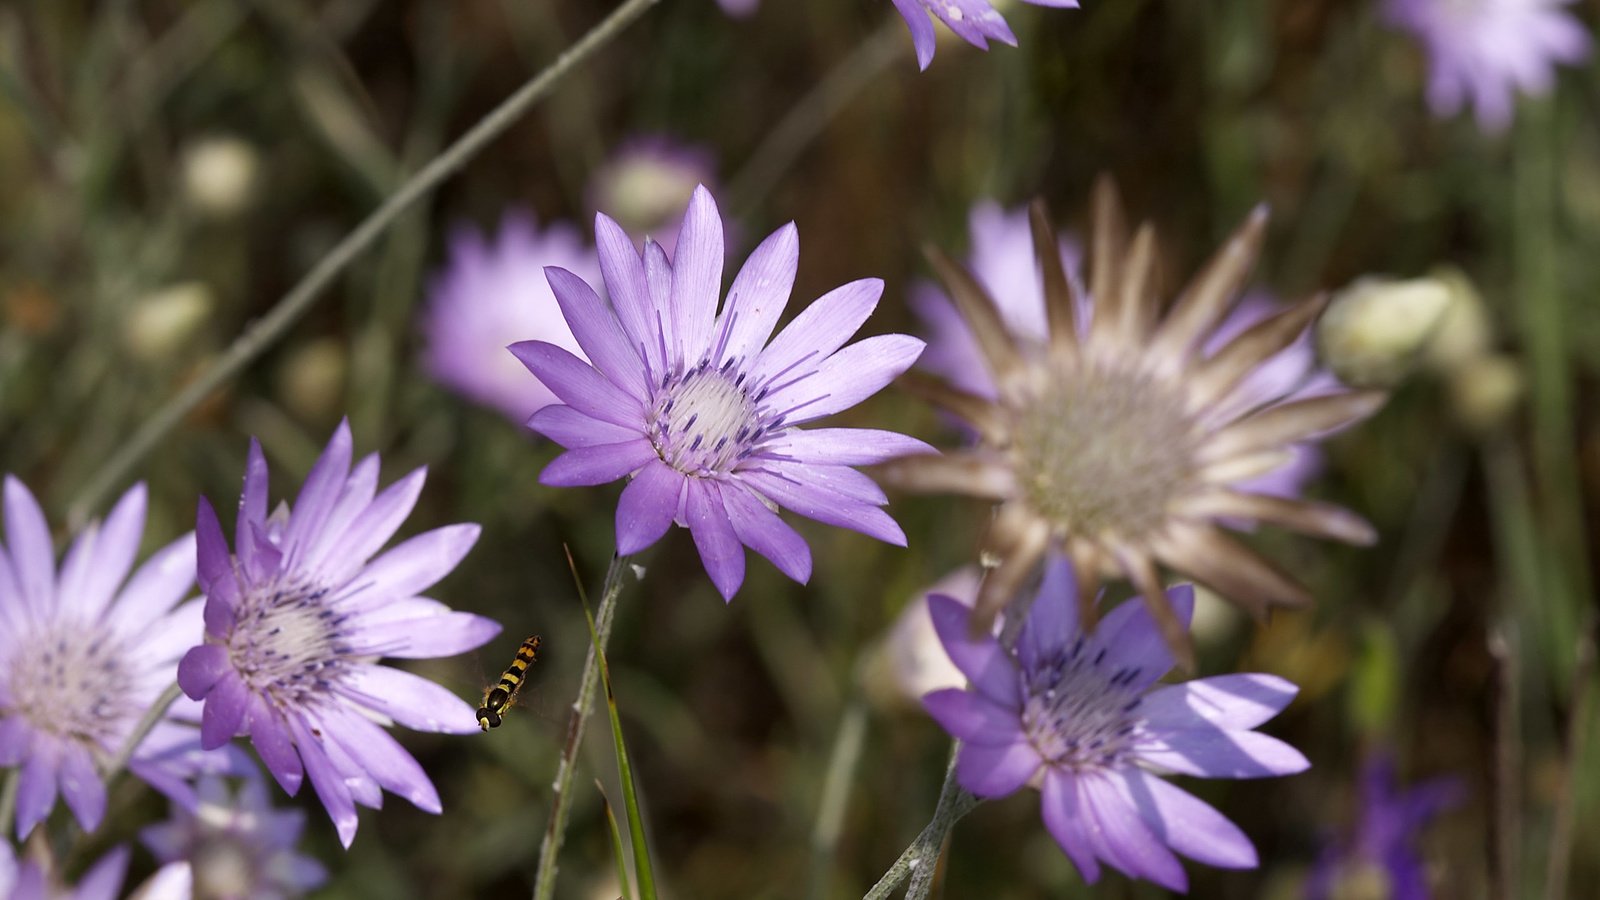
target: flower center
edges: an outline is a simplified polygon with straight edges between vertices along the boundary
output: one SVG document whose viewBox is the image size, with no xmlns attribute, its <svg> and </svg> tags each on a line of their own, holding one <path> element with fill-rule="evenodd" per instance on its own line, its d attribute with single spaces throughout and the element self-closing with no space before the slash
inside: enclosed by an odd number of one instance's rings
<svg viewBox="0 0 1600 900">
<path fill-rule="evenodd" d="M 129 666 L 115 652 L 116 643 L 101 629 L 81 623 L 61 624 L 53 631 L 21 639 L 13 661 L 10 682 L 12 697 L 11 711 L 26 718 L 33 728 L 86 744 L 91 751 L 109 751 L 123 736 L 140 710 L 130 692 L 133 677 Z"/>
<path fill-rule="evenodd" d="M 326 691 L 341 673 L 349 650 L 342 627 L 347 617 L 334 608 L 328 588 L 299 583 L 269 583 L 258 587 L 242 599 L 235 624 L 227 642 L 232 663 L 254 692 L 265 694 L 278 704 L 301 704 Z"/>
<path fill-rule="evenodd" d="M 1193 478 L 1194 456 L 1200 442 L 1184 407 L 1182 392 L 1163 381 L 1140 372 L 1091 366 L 1063 371 L 1052 369 L 1017 415 L 1013 451 L 1017 476 L 1030 503 L 1061 530 L 1086 534 L 1150 534 L 1166 520 L 1170 503 Z"/>
<path fill-rule="evenodd" d="M 780 425 L 781 419 L 764 415 L 749 393 L 744 373 L 734 373 L 730 364 L 717 369 L 704 362 L 680 375 L 670 376 L 658 394 L 648 433 L 660 458 L 682 473 L 704 477 L 728 473 L 753 452 L 766 437 Z"/>
<path fill-rule="evenodd" d="M 1064 653 L 1035 667 L 1027 676 L 1027 698 L 1023 712 L 1023 728 L 1036 750 L 1051 764 L 1076 769 L 1108 767 L 1119 764 L 1138 733 L 1144 719 L 1136 714 L 1145 688 L 1132 686 L 1141 672 L 1137 669 L 1106 670 L 1104 664 L 1105 650 L 1096 643 L 1081 636 Z"/>
</svg>

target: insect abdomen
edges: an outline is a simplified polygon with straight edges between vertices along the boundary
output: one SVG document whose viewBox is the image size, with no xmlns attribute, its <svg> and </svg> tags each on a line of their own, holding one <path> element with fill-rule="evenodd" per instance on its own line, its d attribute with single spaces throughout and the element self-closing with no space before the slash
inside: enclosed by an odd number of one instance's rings
<svg viewBox="0 0 1600 900">
<path fill-rule="evenodd" d="M 486 731 L 501 724 L 503 713 L 513 705 L 528 668 L 535 660 L 542 640 L 537 634 L 526 639 L 517 650 L 516 656 L 501 676 L 497 685 L 486 692 L 483 703 L 477 712 L 477 716 L 481 730 Z"/>
</svg>

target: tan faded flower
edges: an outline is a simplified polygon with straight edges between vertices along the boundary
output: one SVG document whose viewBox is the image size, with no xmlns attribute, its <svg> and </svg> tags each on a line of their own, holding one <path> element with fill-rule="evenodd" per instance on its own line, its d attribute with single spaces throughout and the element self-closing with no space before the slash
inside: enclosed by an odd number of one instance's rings
<svg viewBox="0 0 1600 900">
<path fill-rule="evenodd" d="M 1376 537 L 1370 525 L 1347 510 L 1314 501 L 1252 492 L 1246 483 L 1291 461 L 1293 448 L 1373 414 L 1385 396 L 1378 391 L 1306 391 L 1298 382 L 1264 394 L 1257 372 L 1302 336 L 1326 304 L 1321 297 L 1290 306 L 1219 344 L 1215 331 L 1235 306 L 1260 249 L 1268 215 L 1260 206 L 1165 310 L 1155 285 L 1157 256 L 1153 228 L 1146 223 L 1128 240 L 1119 199 L 1111 182 L 1102 178 L 1093 191 L 1089 297 L 1079 297 L 1064 268 L 1057 235 L 1041 202 L 1031 209 L 1032 236 L 1048 326 L 1042 335 L 1017 333 L 999 311 L 1003 308 L 968 271 L 935 249 L 928 254 L 983 356 L 993 396 L 974 395 L 929 375 L 910 375 L 901 382 L 968 422 L 978 437 L 971 447 L 894 463 L 883 472 L 886 482 L 914 490 L 965 494 L 999 504 L 983 550 L 994 567 L 980 588 L 974 627 L 983 629 L 1032 576 L 1048 550 L 1056 546 L 1073 558 L 1082 596 L 1094 596 L 1099 580 L 1124 576 L 1144 597 L 1178 658 L 1188 664 L 1192 656 L 1186 630 L 1167 604 L 1160 573 L 1162 567 L 1203 583 L 1260 617 L 1273 605 L 1302 606 L 1311 600 L 1303 585 L 1226 533 L 1268 522 L 1314 536 L 1367 545 Z"/>
</svg>

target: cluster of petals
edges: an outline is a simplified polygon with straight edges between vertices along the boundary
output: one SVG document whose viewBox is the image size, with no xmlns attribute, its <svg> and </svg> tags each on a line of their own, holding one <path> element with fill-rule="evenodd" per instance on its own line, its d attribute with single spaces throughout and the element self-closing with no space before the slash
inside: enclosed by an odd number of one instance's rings
<svg viewBox="0 0 1600 900">
<path fill-rule="evenodd" d="M 746 545 L 796 581 L 807 581 L 813 564 L 807 543 L 775 512 L 778 507 L 904 546 L 904 532 L 881 508 L 887 498 L 874 482 L 851 467 L 932 450 L 916 439 L 883 430 L 796 427 L 857 405 L 911 366 L 924 346 L 922 340 L 893 333 L 844 345 L 872 312 L 883 290 L 878 278 L 851 282 L 819 298 L 767 343 L 787 304 L 798 267 L 798 231 L 791 222 L 758 245 L 735 278 L 719 315 L 724 249 L 723 225 L 709 191 L 697 188 L 685 215 L 676 253 L 671 262 L 660 245 L 647 239 L 642 257 L 618 224 L 603 214 L 596 217 L 596 238 L 609 305 L 580 277 L 557 267 L 547 270 L 552 288 L 588 362 L 549 342 L 521 342 L 509 348 L 563 402 L 538 411 L 527 424 L 567 449 L 541 472 L 540 481 L 553 486 L 599 485 L 629 476 L 615 515 L 618 553 L 633 554 L 659 540 L 674 522 L 688 528 L 713 584 L 729 600 L 744 581 Z"/>
<path fill-rule="evenodd" d="M 106 793 L 100 770 L 120 751 L 140 719 L 172 681 L 178 658 L 201 637 L 201 601 L 182 602 L 194 590 L 195 544 L 192 534 L 180 537 L 134 568 L 145 525 L 147 494 L 142 483 L 125 492 L 103 524 L 93 522 L 74 538 L 57 569 L 50 528 L 35 498 L 19 480 L 8 476 L 4 483 L 5 546 L 0 546 L 0 765 L 19 767 L 16 815 L 17 837 L 24 838 L 49 815 L 61 796 L 86 832 L 96 829 L 106 810 Z M 202 752 L 193 722 L 200 717 L 197 705 L 180 700 L 144 739 L 129 762 L 130 770 L 180 803 L 193 799 L 187 780 L 201 771 L 229 771 L 238 759 Z"/>
<path fill-rule="evenodd" d="M 1285 707 L 1298 690 L 1282 678 L 1265 674 L 1236 674 L 1158 685 L 1175 661 L 1148 609 L 1136 597 L 1109 611 L 1092 634 L 1080 630 L 1076 579 L 1069 560 L 1052 559 L 1011 651 L 989 633 L 973 631 L 972 610 L 953 598 L 934 594 L 929 602 L 934 625 L 948 655 L 970 682 L 966 689 L 942 689 L 924 697 L 925 708 L 952 736 L 963 742 L 957 762 L 957 782 L 978 797 L 998 798 L 1030 786 L 1040 790 L 1044 824 L 1087 881 L 1097 881 L 1103 864 L 1178 891 L 1187 890 L 1187 875 L 1173 852 L 1219 868 L 1252 868 L 1259 862 L 1251 841 L 1216 809 L 1159 776 L 1168 774 L 1237 779 L 1294 774 L 1310 767 L 1304 756 L 1289 745 L 1253 730 Z M 1169 603 L 1186 627 L 1193 607 L 1193 588 L 1181 585 L 1166 592 Z"/>
<path fill-rule="evenodd" d="M 477 729 L 471 706 L 437 684 L 404 670 L 379 664 L 381 658 L 417 659 L 455 655 L 482 645 L 500 630 L 494 621 L 452 609 L 421 594 L 455 568 L 477 539 L 478 525 L 459 524 L 423 532 L 379 554 L 412 510 L 426 477 L 421 468 L 378 492 L 379 460 L 375 453 L 352 465 L 352 439 L 348 423 L 341 423 L 290 506 L 268 515 L 268 469 L 259 444 L 251 441 L 232 552 L 211 504 L 202 497 L 197 513 L 198 577 L 205 598 L 205 642 L 191 649 L 179 664 L 178 683 L 189 697 L 204 701 L 201 736 L 205 747 L 218 747 L 245 733 L 280 786 L 293 795 L 308 777 L 347 847 L 357 828 L 356 804 L 379 808 L 383 789 L 398 794 L 429 813 L 441 810 L 438 794 L 420 765 L 382 726 L 395 723 L 430 732 L 467 733 Z"/>
<path fill-rule="evenodd" d="M 1429 900 L 1433 895 L 1427 866 L 1417 848 L 1425 827 L 1440 814 L 1461 803 L 1466 790 L 1460 780 L 1449 776 L 1434 778 L 1402 790 L 1398 782 L 1393 754 L 1382 750 L 1371 753 L 1363 765 L 1360 780 L 1360 815 L 1349 836 L 1330 842 L 1314 867 L 1307 884 L 1306 900 L 1327 900 L 1350 895 L 1363 886 L 1380 886 L 1383 896 L 1397 900 Z"/>
<path fill-rule="evenodd" d="M 318 861 L 295 850 L 306 820 L 302 810 L 273 808 L 266 784 L 258 773 L 244 781 L 236 793 L 220 777 L 202 777 L 197 787 L 197 802 L 192 809 L 174 804 L 170 820 L 140 830 L 141 840 L 163 865 L 151 881 L 158 885 L 171 885 L 174 895 L 186 897 L 237 897 L 255 900 L 285 900 L 303 895 L 327 881 L 327 871 Z"/>
<path fill-rule="evenodd" d="M 114 900 L 119 895 L 130 858 L 130 849 L 125 846 L 116 847 L 102 857 L 72 886 L 62 884 L 55 869 L 30 858 L 19 860 L 9 842 L 0 839 L 0 895 L 11 900 Z"/>
<path fill-rule="evenodd" d="M 1488 134 L 1503 131 L 1512 121 L 1518 92 L 1535 97 L 1549 92 L 1554 84 L 1556 65 L 1581 63 L 1591 52 L 1592 40 L 1583 26 L 1566 8 L 1573 0 L 1386 0 L 1384 14 L 1393 25 L 1413 34 L 1428 55 L 1427 101 L 1437 116 L 1452 116 L 1469 104 L 1474 109 L 1480 129 Z"/>
<path fill-rule="evenodd" d="M 889 483 L 915 490 L 960 493 L 999 504 L 984 550 L 998 563 L 981 588 L 976 611 L 987 622 L 1022 587 L 1052 549 L 1072 556 L 1085 596 L 1103 578 L 1124 577 L 1145 595 L 1171 645 L 1189 665 L 1189 637 L 1164 602 L 1159 573 L 1162 565 L 1205 583 L 1260 616 L 1272 605 L 1307 605 L 1310 595 L 1298 581 L 1225 533 L 1268 522 L 1320 537 L 1368 544 L 1376 536 L 1368 523 L 1342 508 L 1263 490 L 1259 478 L 1292 465 L 1306 446 L 1376 410 L 1384 398 L 1378 391 L 1304 391 L 1305 382 L 1273 371 L 1304 376 L 1304 365 L 1285 358 L 1326 304 L 1320 297 L 1272 312 L 1218 345 L 1216 336 L 1239 303 L 1266 228 L 1265 210 L 1258 208 L 1166 310 L 1159 303 L 1155 233 L 1148 223 L 1129 237 L 1115 188 L 1104 178 L 1095 188 L 1087 292 L 1069 276 L 1048 211 L 1037 203 L 1030 214 L 1037 301 L 1000 303 L 974 275 L 937 250 L 930 255 L 987 374 L 962 386 L 928 375 L 901 381 L 960 418 L 978 438 L 974 444 L 945 454 L 898 461 L 880 473 Z"/>
<path fill-rule="evenodd" d="M 990 39 L 1016 47 L 1017 40 L 1006 21 L 988 0 L 891 0 L 910 28 L 919 67 L 925 71 L 931 63 L 936 49 L 937 37 L 930 17 L 936 17 L 958 36 L 978 49 L 987 50 Z M 1060 8 L 1078 8 L 1078 0 L 1025 0 L 1035 5 Z"/>
<path fill-rule="evenodd" d="M 497 236 L 487 239 L 473 226 L 461 224 L 451 233 L 447 264 L 433 278 L 419 326 L 425 341 L 424 366 L 433 378 L 472 401 L 503 413 L 519 424 L 540 408 L 557 399 L 540 385 L 529 385 L 525 371 L 503 351 L 506 345 L 516 340 L 540 339 L 578 353 L 578 348 L 544 277 L 544 266 L 560 266 L 588 278 L 597 278 L 599 271 L 594 249 L 586 244 L 576 226 L 553 221 L 542 228 L 531 214 L 517 210 L 504 215 Z"/>
</svg>

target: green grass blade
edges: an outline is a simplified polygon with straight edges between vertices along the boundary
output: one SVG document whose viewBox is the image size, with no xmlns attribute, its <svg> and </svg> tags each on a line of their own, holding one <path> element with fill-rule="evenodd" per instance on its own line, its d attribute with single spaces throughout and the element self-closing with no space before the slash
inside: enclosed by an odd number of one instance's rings
<svg viewBox="0 0 1600 900">
<path fill-rule="evenodd" d="M 603 810 L 607 823 L 612 846 L 618 881 L 620 900 L 632 900 L 625 855 L 620 832 L 613 810 L 602 784 L 597 778 L 595 784 L 601 798 Z"/>
</svg>

